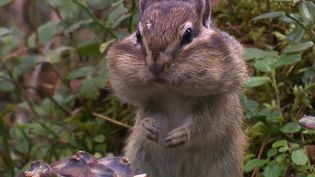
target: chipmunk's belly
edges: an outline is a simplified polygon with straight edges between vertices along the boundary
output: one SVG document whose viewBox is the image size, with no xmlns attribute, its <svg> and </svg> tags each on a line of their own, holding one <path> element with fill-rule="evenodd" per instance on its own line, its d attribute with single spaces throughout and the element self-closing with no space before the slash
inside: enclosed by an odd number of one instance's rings
<svg viewBox="0 0 315 177">
<path fill-rule="evenodd" d="M 145 153 L 144 161 L 139 164 L 140 169 L 141 164 L 150 164 L 149 167 L 142 168 L 143 172 L 148 174 L 149 177 L 218 177 L 216 176 L 208 176 L 214 173 L 209 172 L 211 165 L 203 162 L 210 161 L 212 155 L 208 153 L 210 147 L 204 146 L 194 147 L 190 147 L 183 145 L 171 148 L 167 148 L 160 144 L 147 139 L 145 141 L 136 145 L 140 148 L 146 148 L 151 150 L 150 153 Z M 183 125 L 188 121 L 192 121 L 194 103 L 193 99 L 184 97 L 175 93 L 170 93 L 168 94 L 158 95 L 153 99 L 158 108 L 156 114 L 151 117 L 160 122 L 161 126 L 159 137 L 160 141 L 171 131 Z"/>
<path fill-rule="evenodd" d="M 191 118 L 193 111 L 194 100 L 191 98 L 182 96 L 177 93 L 169 92 L 170 93 L 165 93 L 158 95 L 156 95 L 153 99 L 153 101 L 156 107 L 157 108 L 155 112 L 156 114 L 151 117 L 155 119 L 161 123 L 161 135 L 168 133 L 171 130 L 178 127 L 183 125 L 183 123 L 188 120 L 187 119 Z"/>
<path fill-rule="evenodd" d="M 191 149 L 184 146 L 173 148 L 167 148 L 160 146 L 153 145 L 151 142 L 144 142 L 144 144 L 137 144 L 133 148 L 146 149 L 151 151 L 140 155 L 143 157 L 141 158 L 138 157 L 133 160 L 132 156 L 128 157 L 128 151 L 126 155 L 129 159 L 136 174 L 146 173 L 150 177 L 227 177 L 220 174 L 222 174 L 220 170 L 216 169 L 213 159 L 214 154 L 210 153 L 208 147 L 200 147 L 197 149 Z"/>
</svg>

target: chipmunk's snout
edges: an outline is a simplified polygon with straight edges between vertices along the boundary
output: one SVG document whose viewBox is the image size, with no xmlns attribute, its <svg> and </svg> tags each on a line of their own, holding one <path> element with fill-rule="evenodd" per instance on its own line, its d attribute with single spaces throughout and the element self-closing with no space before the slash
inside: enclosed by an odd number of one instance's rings
<svg viewBox="0 0 315 177">
<path fill-rule="evenodd" d="M 149 70 L 156 76 L 157 76 L 161 73 L 162 73 L 164 69 L 164 65 L 160 64 L 155 62 L 156 63 L 152 63 L 149 67 Z"/>
<path fill-rule="evenodd" d="M 165 64 L 164 57 L 161 57 L 161 55 L 155 55 L 151 57 L 147 57 L 146 61 L 148 69 L 151 71 L 153 75 L 157 76 L 164 71 L 165 67 Z"/>
</svg>

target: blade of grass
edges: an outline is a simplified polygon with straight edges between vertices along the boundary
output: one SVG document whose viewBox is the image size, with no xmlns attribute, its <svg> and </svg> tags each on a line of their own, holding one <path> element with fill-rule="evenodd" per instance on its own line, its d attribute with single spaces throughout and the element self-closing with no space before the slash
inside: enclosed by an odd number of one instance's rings
<svg viewBox="0 0 315 177">
<path fill-rule="evenodd" d="M 14 166 L 12 158 L 10 153 L 9 142 L 8 144 L 9 138 L 8 131 L 5 129 L 4 124 L 4 113 L 9 111 L 7 107 L 7 110 L 0 112 L 0 129 L 2 136 L 2 142 L 3 146 L 6 156 L 8 164 L 8 168 L 9 174 L 10 177 L 14 177 Z"/>
</svg>

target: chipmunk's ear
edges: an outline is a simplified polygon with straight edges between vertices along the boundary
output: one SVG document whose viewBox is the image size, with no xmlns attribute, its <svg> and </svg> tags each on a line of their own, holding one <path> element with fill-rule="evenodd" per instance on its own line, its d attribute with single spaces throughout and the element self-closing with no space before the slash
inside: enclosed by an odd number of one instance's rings
<svg viewBox="0 0 315 177">
<path fill-rule="evenodd" d="M 200 20 L 205 27 L 209 28 L 211 20 L 210 18 L 211 14 L 211 5 L 210 1 L 212 0 L 177 0 L 180 1 L 184 1 L 189 2 L 193 4 L 195 8 Z M 151 5 L 155 3 L 163 1 L 168 1 L 166 0 L 139 0 L 140 14 L 140 16 L 142 16 L 144 11 Z"/>
<path fill-rule="evenodd" d="M 208 28 L 210 27 L 211 19 L 211 5 L 210 1 L 212 0 L 185 0 L 183 1 L 188 1 L 194 4 L 196 11 L 199 17 L 199 18 L 204 26 Z"/>
<path fill-rule="evenodd" d="M 208 28 L 210 27 L 211 21 L 211 0 L 205 0 L 205 5 L 203 15 L 203 20 L 202 18 L 204 26 L 206 26 Z"/>
<path fill-rule="evenodd" d="M 162 1 L 164 0 L 139 0 L 140 15 L 141 16 L 142 16 L 145 10 L 151 5 L 158 2 Z"/>
</svg>

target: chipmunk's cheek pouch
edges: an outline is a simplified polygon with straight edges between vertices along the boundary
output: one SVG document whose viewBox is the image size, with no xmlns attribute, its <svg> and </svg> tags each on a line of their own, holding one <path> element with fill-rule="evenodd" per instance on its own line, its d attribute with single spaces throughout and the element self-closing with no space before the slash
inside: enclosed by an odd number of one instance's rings
<svg viewBox="0 0 315 177">
<path fill-rule="evenodd" d="M 139 83 L 139 80 L 145 80 L 147 75 L 145 72 L 144 53 L 142 50 L 137 47 L 135 35 L 132 35 L 132 36 L 117 42 L 113 44 L 107 53 L 107 62 L 109 70 L 109 74 L 110 72 L 113 79 L 115 76 L 115 80 L 120 80 L 123 78 L 128 78 L 126 83 L 132 83 L 136 82 Z"/>
<path fill-rule="evenodd" d="M 215 50 L 222 55 L 216 59 L 218 60 L 216 61 L 220 62 L 221 67 L 219 67 L 221 70 L 221 77 L 219 78 L 222 92 L 226 92 L 235 90 L 239 90 L 241 86 L 244 82 L 246 79 L 247 71 L 246 73 L 246 68 L 244 68 L 245 64 L 240 55 L 235 55 L 235 53 L 237 54 L 242 53 L 242 48 L 239 43 L 235 42 L 235 39 L 223 32 L 220 32 L 223 34 L 219 35 L 216 31 L 211 37 L 211 45 L 216 47 L 212 49 Z M 230 40 L 231 44 L 232 45 L 227 45 Z M 233 46 L 233 42 L 235 43 Z"/>
</svg>

